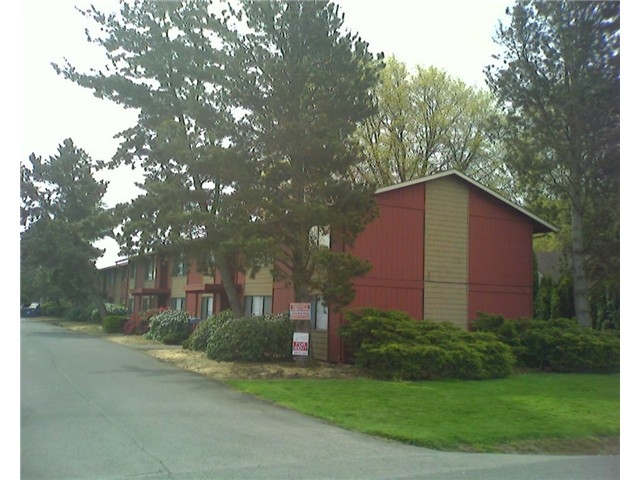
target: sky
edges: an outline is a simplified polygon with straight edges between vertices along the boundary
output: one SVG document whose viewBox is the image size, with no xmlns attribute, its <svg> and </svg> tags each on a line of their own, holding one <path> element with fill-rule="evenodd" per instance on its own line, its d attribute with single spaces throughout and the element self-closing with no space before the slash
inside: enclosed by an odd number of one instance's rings
<svg viewBox="0 0 640 480">
<path fill-rule="evenodd" d="M 18 39 L 20 46 L 17 62 L 20 76 L 13 102 L 17 101 L 17 121 L 11 123 L 13 141 L 17 141 L 17 157 L 24 162 L 32 152 L 45 158 L 55 154 L 64 138 L 71 138 L 94 159 L 109 160 L 119 145 L 114 135 L 135 123 L 137 112 L 128 110 L 107 100 L 98 99 L 89 91 L 57 75 L 51 66 L 51 62 L 63 63 L 65 58 L 81 70 L 102 66 L 105 58 L 99 48 L 87 42 L 84 35 L 86 20 L 74 7 L 91 5 L 89 0 L 23 0 L 13 7 L 15 15 L 5 16 L 4 22 L 15 32 L 15 18 L 20 18 Z M 370 51 L 396 57 L 410 68 L 435 66 L 471 85 L 485 89 L 483 69 L 492 62 L 492 55 L 500 51 L 493 39 L 499 21 L 509 22 L 504 10 L 513 2 L 506 0 L 337 0 L 344 14 L 346 26 L 369 43 Z M 132 199 L 138 192 L 133 182 L 141 180 L 141 176 L 125 167 L 99 175 L 110 182 L 104 201 L 109 206 Z M 98 260 L 98 267 L 113 265 L 119 257 L 115 240 L 104 240 L 97 245 L 108 250 L 105 256 Z M 95 0 L 95 6 L 104 11 L 117 9 L 117 0 Z M 15 36 L 7 37 L 6 44 L 15 43 Z"/>
<path fill-rule="evenodd" d="M 84 37 L 85 19 L 75 10 L 74 5 L 85 6 L 91 2 L 80 0 L 21 0 L 21 78 L 19 158 L 24 162 L 32 152 L 45 158 L 55 154 L 64 138 L 71 138 L 94 159 L 110 159 L 119 145 L 114 135 L 135 123 L 137 113 L 105 100 L 98 99 L 89 91 L 57 75 L 51 66 L 51 62 L 63 63 L 65 58 L 82 70 L 103 65 L 104 57 L 99 48 L 88 43 Z M 491 62 L 491 55 L 499 50 L 492 38 L 499 20 L 506 20 L 505 9 L 511 2 L 499 0 L 470 1 L 340 0 L 339 4 L 345 15 L 345 25 L 369 43 L 372 52 L 395 56 L 410 68 L 435 66 L 471 85 L 484 88 L 483 68 Z M 104 201 L 109 206 L 132 199 L 138 191 L 132 182 L 142 179 L 127 167 L 100 177 L 110 182 Z M 112 265 L 118 257 L 115 241 L 107 240 L 97 244 L 109 250 L 98 262 L 98 267 Z M 95 5 L 102 10 L 117 9 L 117 2 L 110 0 L 96 0 Z"/>
</svg>

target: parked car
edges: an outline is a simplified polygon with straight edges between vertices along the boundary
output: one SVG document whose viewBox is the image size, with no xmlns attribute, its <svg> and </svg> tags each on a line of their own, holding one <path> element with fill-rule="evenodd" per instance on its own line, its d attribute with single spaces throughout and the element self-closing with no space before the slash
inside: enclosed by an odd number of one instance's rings
<svg viewBox="0 0 640 480">
<path fill-rule="evenodd" d="M 32 303 L 30 304 L 25 304 L 21 306 L 20 313 L 20 317 L 35 317 L 41 315 L 41 307 L 39 303 Z"/>
</svg>

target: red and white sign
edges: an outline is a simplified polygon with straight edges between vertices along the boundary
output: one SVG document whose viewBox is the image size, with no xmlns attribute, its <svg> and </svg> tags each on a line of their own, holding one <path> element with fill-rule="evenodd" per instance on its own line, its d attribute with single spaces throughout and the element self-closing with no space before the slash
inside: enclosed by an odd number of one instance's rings
<svg viewBox="0 0 640 480">
<path fill-rule="evenodd" d="M 290 303 L 290 320 L 311 320 L 311 303 Z"/>
<path fill-rule="evenodd" d="M 299 332 L 294 332 L 293 336 L 292 349 L 292 355 L 302 355 L 307 356 L 309 349 L 309 333 Z"/>
</svg>

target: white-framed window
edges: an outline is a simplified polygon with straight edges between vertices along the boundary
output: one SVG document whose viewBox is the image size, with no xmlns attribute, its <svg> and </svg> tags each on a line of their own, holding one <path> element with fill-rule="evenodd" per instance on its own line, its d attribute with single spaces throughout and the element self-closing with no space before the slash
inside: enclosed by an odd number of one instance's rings
<svg viewBox="0 0 640 480">
<path fill-rule="evenodd" d="M 322 330 L 326 331 L 328 327 L 329 308 L 321 295 L 315 295 L 311 303 L 311 328 L 315 330 Z"/>
<path fill-rule="evenodd" d="M 205 296 L 207 297 L 202 297 L 201 302 L 201 310 L 200 319 L 205 320 L 213 315 L 214 309 L 214 300 L 215 300 L 213 296 Z"/>
<path fill-rule="evenodd" d="M 185 310 L 186 300 L 184 297 L 175 297 L 171 298 L 171 309 L 174 310 L 181 311 Z"/>
<path fill-rule="evenodd" d="M 272 313 L 272 296 L 244 296 L 245 311 L 245 315 L 250 316 L 260 316 Z"/>
<path fill-rule="evenodd" d="M 151 259 L 147 261 L 146 279 L 147 281 L 151 281 L 155 280 L 156 272 L 156 268 L 155 259 Z"/>
<path fill-rule="evenodd" d="M 330 248 L 330 231 L 329 227 L 312 226 L 309 231 L 309 239 L 310 245 L 318 247 L 325 247 Z"/>
<path fill-rule="evenodd" d="M 187 265 L 185 260 L 181 258 L 178 258 L 175 263 L 173 275 L 176 276 L 185 276 L 187 273 Z"/>
</svg>

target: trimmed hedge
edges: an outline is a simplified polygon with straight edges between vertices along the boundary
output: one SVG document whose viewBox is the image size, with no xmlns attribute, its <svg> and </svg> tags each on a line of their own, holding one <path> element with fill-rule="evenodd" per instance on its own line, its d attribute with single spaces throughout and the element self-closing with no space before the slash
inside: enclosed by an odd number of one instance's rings
<svg viewBox="0 0 640 480">
<path fill-rule="evenodd" d="M 618 373 L 620 368 L 620 339 L 618 330 L 600 330 L 581 327 L 575 319 L 534 320 L 530 319 L 508 320 L 498 315 L 481 314 L 473 326 L 474 330 L 493 333 L 505 343 L 511 345 L 520 366 L 555 372 L 570 373 Z"/>
<path fill-rule="evenodd" d="M 233 319 L 233 314 L 231 310 L 227 310 L 206 319 L 198 324 L 183 345 L 185 349 L 206 352 L 209 340 L 217 329 L 224 323 Z"/>
<path fill-rule="evenodd" d="M 103 318 L 102 323 L 103 331 L 106 333 L 122 333 L 124 324 L 127 320 L 127 317 L 122 315 L 108 315 Z"/>
<path fill-rule="evenodd" d="M 356 312 L 352 311 L 344 313 L 349 324 L 341 326 L 340 334 L 355 360 L 355 364 L 377 378 L 405 380 L 429 380 L 450 378 L 475 380 L 506 377 L 512 373 L 515 359 L 510 347 L 497 339 L 493 334 L 468 332 L 448 322 L 418 321 L 401 312 L 367 308 Z"/>
<path fill-rule="evenodd" d="M 287 314 L 246 317 L 219 322 L 211 331 L 206 350 L 208 358 L 220 361 L 263 362 L 291 360 L 292 354 L 291 347 L 294 330 L 294 325 Z"/>
<path fill-rule="evenodd" d="M 149 327 L 149 331 L 143 335 L 146 338 L 163 342 L 167 336 L 167 343 L 178 344 L 186 340 L 190 334 L 189 315 L 186 311 L 164 310 L 150 317 Z"/>
</svg>

